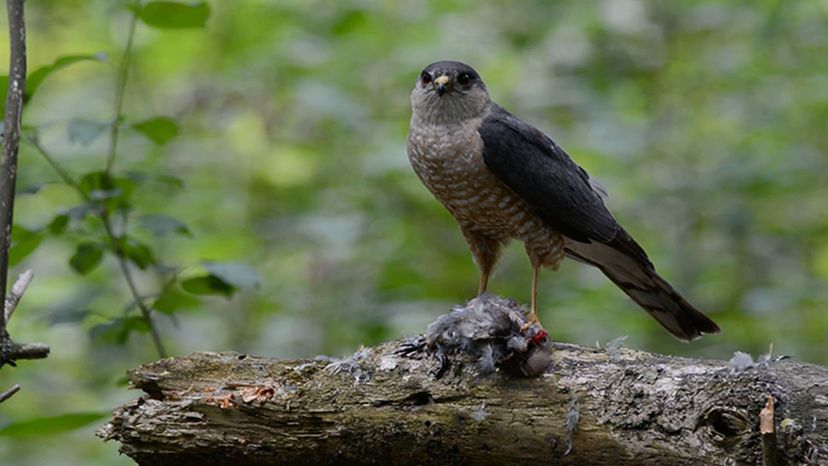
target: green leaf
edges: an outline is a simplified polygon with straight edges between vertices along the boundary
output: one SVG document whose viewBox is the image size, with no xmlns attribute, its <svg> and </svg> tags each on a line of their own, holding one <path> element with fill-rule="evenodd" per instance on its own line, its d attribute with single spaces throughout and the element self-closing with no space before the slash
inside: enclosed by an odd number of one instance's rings
<svg viewBox="0 0 828 466">
<path fill-rule="evenodd" d="M 209 272 L 207 275 L 191 278 L 182 282 L 181 287 L 189 293 L 200 295 L 221 295 L 230 298 L 238 289 L 258 287 L 260 281 L 258 273 L 247 264 L 228 262 L 203 262 L 203 267 Z"/>
<path fill-rule="evenodd" d="M 151 175 L 147 173 L 135 170 L 130 170 L 125 173 L 126 177 L 130 180 L 140 185 L 147 181 L 151 179 Z"/>
<path fill-rule="evenodd" d="M 170 233 L 176 233 L 188 236 L 192 235 L 186 224 L 176 218 L 163 214 L 147 214 L 139 217 L 139 221 L 143 227 L 154 235 L 159 237 L 164 236 Z"/>
<path fill-rule="evenodd" d="M 104 53 L 91 54 L 73 55 L 60 57 L 51 64 L 39 68 L 30 73 L 27 79 L 26 90 L 26 98 L 29 99 L 37 91 L 44 80 L 51 75 L 60 70 L 70 65 L 83 61 L 95 61 L 102 62 L 107 60 L 107 55 Z"/>
<path fill-rule="evenodd" d="M 124 330 L 128 333 L 134 331 L 142 333 L 147 333 L 151 330 L 146 320 L 141 316 L 131 316 L 121 319 Z"/>
<path fill-rule="evenodd" d="M 161 188 L 172 188 L 176 190 L 185 188 L 186 186 L 182 179 L 174 176 L 161 174 L 149 174 L 144 172 L 133 170 L 125 172 L 126 178 L 132 181 L 136 184 L 141 184 L 147 182 L 151 182 L 157 184 Z"/>
<path fill-rule="evenodd" d="M 101 203 L 109 210 L 125 210 L 129 208 L 131 196 L 136 186 L 136 182 L 128 177 L 114 177 L 103 171 L 95 171 L 83 175 L 78 183 L 80 187 L 93 201 Z"/>
<path fill-rule="evenodd" d="M 80 205 L 72 207 L 66 211 L 66 215 L 68 216 L 70 220 L 78 222 L 82 220 L 94 212 L 94 208 L 90 203 L 85 203 Z"/>
<path fill-rule="evenodd" d="M 91 196 L 95 192 L 102 192 L 113 191 L 115 188 L 115 183 L 113 177 L 104 171 L 95 171 L 84 174 L 80 179 L 79 186 L 84 192 Z"/>
<path fill-rule="evenodd" d="M 175 286 L 169 286 L 159 296 L 151 306 L 154 310 L 168 314 L 172 314 L 181 310 L 195 308 L 200 304 L 200 300 L 182 292 Z"/>
<path fill-rule="evenodd" d="M 98 122 L 81 119 L 71 119 L 67 126 L 67 129 L 69 140 L 74 143 L 78 143 L 82 145 L 88 145 L 104 133 L 111 125 L 107 123 Z"/>
<path fill-rule="evenodd" d="M 107 243 L 108 248 L 115 254 L 123 254 L 124 257 L 142 270 L 144 270 L 151 265 L 158 264 L 151 247 L 131 237 L 124 238 L 122 237 L 118 239 L 118 249 L 115 249 L 111 243 Z"/>
<path fill-rule="evenodd" d="M 37 418 L 19 421 L 8 424 L 0 429 L 0 436 L 13 437 L 37 437 L 45 435 L 57 434 L 72 431 L 84 427 L 110 415 L 110 412 L 92 412 L 67 414 L 56 416 Z"/>
<path fill-rule="evenodd" d="M 88 309 L 84 309 L 64 308 L 52 313 L 48 318 L 48 325 L 69 324 L 73 324 L 81 322 L 92 312 Z"/>
<path fill-rule="evenodd" d="M 70 259 L 69 262 L 73 270 L 82 275 L 86 275 L 97 267 L 100 263 L 103 257 L 103 250 L 97 243 L 91 242 L 83 242 L 78 245 L 74 254 Z"/>
<path fill-rule="evenodd" d="M 124 246 L 124 252 L 127 259 L 129 260 L 142 270 L 144 270 L 151 265 L 157 264 L 152 249 L 147 245 L 131 238 L 128 238 Z"/>
<path fill-rule="evenodd" d="M 166 117 L 156 117 L 132 125 L 133 128 L 141 133 L 156 144 L 161 145 L 165 144 L 177 136 L 179 132 L 179 126 L 172 118 Z"/>
<path fill-rule="evenodd" d="M 205 275 L 184 280 L 180 286 L 187 292 L 198 295 L 221 295 L 229 298 L 235 293 L 236 288 L 213 275 Z"/>
<path fill-rule="evenodd" d="M 158 175 L 156 179 L 157 182 L 174 188 L 183 189 L 187 186 L 183 179 L 170 175 Z"/>
<path fill-rule="evenodd" d="M 106 323 L 100 324 L 95 326 L 90 329 L 90 336 L 95 339 L 99 339 L 120 344 L 124 343 L 132 332 L 138 332 L 145 333 L 149 332 L 149 326 L 144 318 L 140 316 L 130 316 L 123 318 L 118 318 Z"/>
<path fill-rule="evenodd" d="M 242 288 L 258 288 L 260 283 L 260 278 L 257 272 L 247 264 L 230 262 L 205 262 L 201 264 L 206 270 L 226 283 L 235 287 Z"/>
<path fill-rule="evenodd" d="M 108 58 L 104 53 L 99 54 L 71 55 L 58 58 L 52 64 L 43 66 L 28 74 L 23 102 L 27 102 L 39 88 L 43 81 L 52 74 L 72 64 L 82 61 L 92 60 L 93 61 L 104 61 Z M 8 88 L 8 75 L 4 75 L 0 77 L 0 114 L 4 112 Z"/>
<path fill-rule="evenodd" d="M 42 241 L 45 235 L 42 230 L 31 230 L 19 225 L 14 225 L 12 231 L 11 245 L 9 253 L 9 266 L 15 266 L 33 252 L 35 251 Z"/>
<path fill-rule="evenodd" d="M 46 227 L 50 234 L 57 236 L 62 234 L 68 226 L 69 222 L 69 215 L 61 213 L 55 216 Z"/>
<path fill-rule="evenodd" d="M 47 182 L 37 183 L 24 186 L 18 188 L 16 192 L 17 196 L 26 195 L 30 195 L 37 194 L 45 186 L 51 183 Z"/>
<path fill-rule="evenodd" d="M 200 2 L 186 3 L 167 1 L 152 1 L 145 4 L 138 12 L 139 18 L 147 25 L 159 28 L 166 28 L 175 29 L 204 27 L 210 15 L 210 10 L 209 5 L 205 2 Z"/>
</svg>

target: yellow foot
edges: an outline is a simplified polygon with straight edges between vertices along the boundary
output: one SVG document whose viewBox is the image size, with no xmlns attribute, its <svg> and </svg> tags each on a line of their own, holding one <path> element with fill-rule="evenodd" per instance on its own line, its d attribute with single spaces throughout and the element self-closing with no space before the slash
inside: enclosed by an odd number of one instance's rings
<svg viewBox="0 0 828 466">
<path fill-rule="evenodd" d="M 524 333 L 529 329 L 535 324 L 539 324 L 537 325 L 542 328 L 540 324 L 536 314 L 532 313 L 530 316 L 528 321 L 521 326 L 520 331 L 522 333 Z"/>
<path fill-rule="evenodd" d="M 532 313 L 526 323 L 521 326 L 520 331 L 521 334 L 529 338 L 528 342 L 532 345 L 539 346 L 544 344 L 548 339 L 548 333 L 541 325 L 535 313 Z M 537 325 L 537 329 L 530 331 L 534 325 Z"/>
</svg>

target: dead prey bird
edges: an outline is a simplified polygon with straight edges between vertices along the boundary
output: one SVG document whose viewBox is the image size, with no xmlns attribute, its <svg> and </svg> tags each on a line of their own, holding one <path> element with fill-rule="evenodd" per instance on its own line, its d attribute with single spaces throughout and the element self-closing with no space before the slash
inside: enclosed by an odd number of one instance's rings
<svg viewBox="0 0 828 466">
<path fill-rule="evenodd" d="M 434 375 L 438 378 L 442 377 L 451 365 L 450 356 L 464 353 L 475 359 L 479 371 L 485 375 L 501 370 L 512 375 L 533 377 L 543 373 L 549 362 L 549 351 L 547 333 L 538 324 L 526 326 L 529 317 L 526 309 L 512 300 L 483 294 L 441 316 L 429 326 L 425 337 L 417 337 L 403 345 L 397 352 L 401 354 L 410 354 L 421 351 L 425 351 L 435 356 L 439 363 Z"/>
</svg>

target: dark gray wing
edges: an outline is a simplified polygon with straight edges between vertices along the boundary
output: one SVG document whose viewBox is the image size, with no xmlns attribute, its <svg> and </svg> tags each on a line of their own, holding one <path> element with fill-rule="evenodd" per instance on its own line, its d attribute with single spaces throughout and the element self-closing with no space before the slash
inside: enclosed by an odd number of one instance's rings
<svg viewBox="0 0 828 466">
<path fill-rule="evenodd" d="M 504 183 L 527 203 L 545 223 L 563 234 L 567 238 L 566 255 L 597 267 L 675 336 L 684 340 L 691 340 L 705 333 L 717 333 L 719 329 L 717 325 L 688 302 L 658 274 L 642 248 L 616 221 L 603 202 L 601 190 L 594 187 L 595 183 L 555 142 L 535 128 L 516 118 L 498 106 L 494 106 L 493 110 L 478 129 L 484 143 L 483 158 L 486 166 Z"/>
<path fill-rule="evenodd" d="M 503 182 L 530 205 L 542 220 L 571 239 L 583 242 L 596 241 L 607 243 L 616 238 L 620 227 L 605 205 L 599 192 L 593 188 L 589 175 L 568 156 L 555 142 L 538 130 L 513 116 L 499 106 L 493 106 L 492 112 L 482 123 L 478 131 L 484 143 L 483 158 L 488 168 Z"/>
</svg>

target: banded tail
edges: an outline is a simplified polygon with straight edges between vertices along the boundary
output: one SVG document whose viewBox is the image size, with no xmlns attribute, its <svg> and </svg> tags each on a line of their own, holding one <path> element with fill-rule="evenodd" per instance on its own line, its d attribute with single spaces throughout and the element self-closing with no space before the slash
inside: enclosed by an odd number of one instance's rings
<svg viewBox="0 0 828 466">
<path fill-rule="evenodd" d="M 691 304 L 674 289 L 666 280 L 659 276 L 643 250 L 626 231 L 620 229 L 614 239 L 608 243 L 593 242 L 585 243 L 568 239 L 566 243 L 566 252 L 569 257 L 597 267 L 611 280 L 673 335 L 680 340 L 689 341 L 699 338 L 702 334 L 712 334 L 721 332 L 719 326 Z"/>
</svg>

